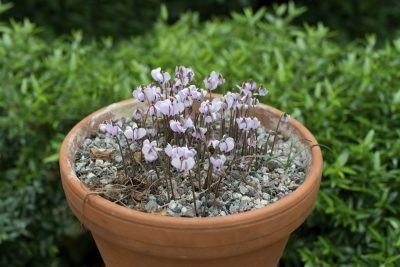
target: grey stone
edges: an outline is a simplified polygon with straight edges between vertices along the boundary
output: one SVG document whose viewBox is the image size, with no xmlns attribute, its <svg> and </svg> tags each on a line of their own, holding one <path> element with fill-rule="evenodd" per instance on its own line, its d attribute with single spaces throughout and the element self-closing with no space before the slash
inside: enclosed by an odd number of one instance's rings
<svg viewBox="0 0 400 267">
<path fill-rule="evenodd" d="M 263 193 L 262 196 L 263 199 L 266 200 L 270 200 L 271 196 L 267 193 Z"/>
<path fill-rule="evenodd" d="M 158 208 L 158 205 L 156 201 L 152 199 L 153 200 L 148 201 L 145 205 L 144 208 L 147 212 L 151 212 Z"/>
<path fill-rule="evenodd" d="M 235 202 L 231 204 L 229 208 L 230 213 L 233 214 L 238 212 L 239 208 L 239 207 L 238 203 Z"/>
<path fill-rule="evenodd" d="M 156 200 L 159 205 L 163 205 L 167 203 L 168 199 L 167 196 L 166 196 L 162 194 L 163 195 L 158 195 L 156 198 Z"/>
<path fill-rule="evenodd" d="M 76 164 L 76 171 L 79 172 L 84 172 L 85 170 L 86 162 L 79 162 L 77 163 Z"/>
<path fill-rule="evenodd" d="M 90 172 L 86 177 L 87 179 L 92 180 L 92 179 L 97 177 L 94 173 Z"/>
<path fill-rule="evenodd" d="M 251 197 L 255 197 L 257 191 L 256 190 L 256 189 L 250 186 L 248 186 L 246 187 L 248 192 L 247 191 L 247 195 Z"/>
<path fill-rule="evenodd" d="M 194 209 L 190 207 L 184 207 L 186 206 L 182 207 L 181 211 L 181 215 L 184 217 L 195 217 L 196 215 Z"/>
<path fill-rule="evenodd" d="M 232 192 L 230 191 L 225 191 L 222 196 L 223 197 L 221 197 L 223 201 L 227 201 L 232 198 Z"/>
<path fill-rule="evenodd" d="M 201 208 L 203 204 L 203 202 L 199 200 L 196 200 L 196 205 L 197 209 Z"/>
<path fill-rule="evenodd" d="M 95 162 L 95 166 L 100 167 L 102 167 L 104 163 L 104 161 L 100 159 L 96 159 Z"/>
<path fill-rule="evenodd" d="M 237 171 L 235 170 L 230 173 L 232 178 L 239 180 L 240 178 L 240 173 Z"/>
<path fill-rule="evenodd" d="M 120 155 L 116 155 L 114 159 L 114 160 L 118 163 L 122 162 L 122 156 Z"/>
<path fill-rule="evenodd" d="M 248 191 L 248 189 L 245 185 L 241 184 L 239 187 L 239 190 L 242 195 L 245 195 Z"/>
<path fill-rule="evenodd" d="M 83 147 L 87 147 L 86 148 L 90 146 L 92 144 L 92 140 L 90 138 L 86 138 L 84 142 L 83 143 Z"/>
<path fill-rule="evenodd" d="M 246 210 L 247 208 L 248 210 L 248 207 L 251 201 L 250 197 L 246 196 L 243 196 L 240 201 L 240 204 L 239 209 L 242 211 Z"/>
<path fill-rule="evenodd" d="M 269 160 L 266 165 L 267 165 L 267 166 L 270 171 L 274 171 L 276 169 L 280 167 L 280 165 L 277 161 L 273 160 Z"/>
</svg>

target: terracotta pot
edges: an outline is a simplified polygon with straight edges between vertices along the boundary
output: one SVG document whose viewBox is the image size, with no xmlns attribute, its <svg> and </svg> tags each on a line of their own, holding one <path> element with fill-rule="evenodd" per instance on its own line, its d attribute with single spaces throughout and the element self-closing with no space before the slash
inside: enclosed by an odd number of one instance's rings
<svg viewBox="0 0 400 267">
<path fill-rule="evenodd" d="M 302 224 L 311 212 L 319 188 L 323 163 L 320 149 L 316 146 L 311 149 L 312 158 L 309 173 L 304 182 L 299 188 L 277 202 L 262 208 L 238 214 L 211 218 L 180 218 L 155 215 L 129 209 L 113 203 L 91 192 L 76 176 L 74 169 L 74 156 L 78 147 L 89 134 L 97 129 L 99 124 L 107 119 L 131 115 L 134 107 L 141 104 L 133 99 L 113 104 L 86 117 L 72 129 L 63 142 L 60 154 L 60 168 L 63 187 L 71 210 L 86 228 L 90 230 L 107 267 L 142 266 L 203 266 L 241 266 L 276 266 L 282 254 L 291 233 Z M 255 113 L 264 126 L 275 125 L 282 112 L 268 106 L 262 105 Z M 288 127 L 302 138 L 309 139 L 313 145 L 317 143 L 312 134 L 302 125 L 292 118 Z"/>
</svg>

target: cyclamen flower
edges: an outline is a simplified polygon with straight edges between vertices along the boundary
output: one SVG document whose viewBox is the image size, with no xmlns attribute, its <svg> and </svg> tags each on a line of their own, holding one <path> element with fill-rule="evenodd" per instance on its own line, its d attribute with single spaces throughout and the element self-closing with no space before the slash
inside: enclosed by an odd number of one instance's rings
<svg viewBox="0 0 400 267">
<path fill-rule="evenodd" d="M 169 144 L 168 143 L 164 151 L 170 158 L 181 157 L 186 157 L 184 158 L 193 157 L 197 154 L 196 150 L 195 150 L 192 148 L 189 149 L 187 146 L 183 147 L 179 147 L 175 145 L 173 146 L 172 146 Z"/>
<path fill-rule="evenodd" d="M 148 114 L 151 116 L 158 116 L 159 114 L 158 110 L 154 107 L 156 106 L 153 106 L 153 105 L 149 107 L 148 110 Z"/>
<path fill-rule="evenodd" d="M 240 117 L 241 118 L 237 118 L 236 120 L 239 130 L 245 130 L 247 125 L 247 124 L 244 118 Z"/>
<path fill-rule="evenodd" d="M 245 159 L 241 159 L 239 164 L 239 168 L 242 168 L 240 169 L 245 170 L 247 166 L 248 163 L 247 162 Z"/>
<path fill-rule="evenodd" d="M 188 128 L 192 128 L 193 126 L 193 122 L 191 118 L 189 116 L 188 118 L 183 121 L 183 122 L 175 120 L 170 120 L 170 126 L 171 130 L 177 133 L 185 133 L 185 132 Z"/>
<path fill-rule="evenodd" d="M 208 143 L 208 145 L 209 147 L 213 147 L 214 149 L 219 145 L 220 141 L 218 140 L 213 139 L 215 140 L 210 140 Z"/>
<path fill-rule="evenodd" d="M 199 111 L 200 113 L 204 114 L 204 118 L 206 123 L 210 123 L 214 121 L 218 118 L 218 114 L 217 113 L 221 108 L 223 103 L 222 102 L 219 98 L 214 98 L 211 103 L 209 100 L 207 100 L 202 102 L 200 106 Z"/>
<path fill-rule="evenodd" d="M 137 125 L 136 125 L 132 128 L 131 126 L 127 126 L 125 132 L 124 130 L 124 135 L 129 139 L 135 141 L 139 140 L 145 136 L 146 134 L 146 130 L 143 128 L 137 128 Z"/>
<path fill-rule="evenodd" d="M 180 67 L 176 67 L 175 71 L 176 75 L 176 79 L 177 78 L 181 81 L 181 85 L 185 86 L 193 80 L 195 75 L 194 74 L 193 70 L 190 68 L 189 68 L 182 66 L 178 66 Z"/>
<path fill-rule="evenodd" d="M 249 117 L 245 118 L 247 126 L 246 125 L 246 130 L 255 130 L 259 128 L 261 124 L 259 120 L 256 118 L 247 118 Z"/>
<path fill-rule="evenodd" d="M 179 102 L 175 99 L 174 98 L 172 102 L 171 99 L 167 99 L 165 100 L 156 102 L 155 104 L 155 108 L 160 111 L 163 115 L 170 116 L 174 116 L 180 113 L 184 110 L 185 107 L 183 103 Z"/>
<path fill-rule="evenodd" d="M 184 96 L 179 94 L 181 91 L 175 96 L 178 102 L 183 103 L 185 108 L 191 108 L 193 106 L 193 102 L 192 98 L 188 96 Z"/>
<path fill-rule="evenodd" d="M 194 149 L 190 149 L 187 147 L 182 147 L 172 146 L 168 143 L 167 146 L 164 150 L 167 155 L 171 158 L 171 165 L 176 168 L 178 172 L 184 172 L 188 171 L 194 167 L 195 163 L 194 156 L 196 155 L 196 151 Z"/>
<path fill-rule="evenodd" d="M 135 121 L 137 121 L 141 120 L 142 116 L 142 113 L 139 109 L 137 110 L 133 113 L 133 116 L 132 116 Z"/>
<path fill-rule="evenodd" d="M 134 97 L 140 101 L 140 102 L 144 102 L 145 100 L 145 96 L 143 91 L 144 87 L 142 86 L 140 86 L 136 88 L 132 93 L 133 97 Z"/>
<path fill-rule="evenodd" d="M 111 135 L 114 137 L 116 137 L 120 131 L 120 128 L 121 127 L 117 126 L 122 124 L 117 122 L 117 125 L 112 125 L 114 124 L 111 122 L 107 122 L 99 125 L 99 128 L 101 132 L 110 134 Z"/>
<path fill-rule="evenodd" d="M 193 137 L 198 140 L 204 139 L 205 137 L 205 133 L 207 132 L 207 128 L 199 127 L 200 128 L 196 128 L 192 134 L 192 138 Z"/>
<path fill-rule="evenodd" d="M 260 86 L 258 90 L 258 95 L 261 96 L 266 96 L 269 92 L 267 89 L 262 86 Z"/>
<path fill-rule="evenodd" d="M 196 86 L 192 85 L 190 85 L 190 86 L 183 89 L 180 93 L 182 97 L 186 97 L 188 96 L 193 97 L 191 98 L 198 101 L 202 101 L 204 97 L 204 95 Z"/>
<path fill-rule="evenodd" d="M 235 93 L 227 92 L 227 93 L 224 97 L 223 105 L 222 106 L 224 110 L 230 110 L 235 109 L 238 105 L 238 97 L 240 98 L 239 94 Z"/>
<path fill-rule="evenodd" d="M 223 166 L 226 160 L 226 157 L 223 155 L 218 155 L 216 156 L 211 156 L 210 159 L 211 163 L 213 166 L 213 171 L 216 172 L 220 172 L 223 168 Z"/>
<path fill-rule="evenodd" d="M 151 75 L 153 79 L 161 84 L 163 84 L 169 81 L 171 78 L 170 74 L 167 72 L 162 71 L 160 67 L 155 69 L 154 68 L 151 72 Z"/>
<path fill-rule="evenodd" d="M 157 147 L 157 143 L 155 140 L 151 142 L 147 139 L 143 142 L 142 152 L 144 156 L 146 161 L 151 162 L 157 160 L 158 156 L 157 151 L 160 149 L 158 148 Z"/>
<path fill-rule="evenodd" d="M 250 94 L 257 89 L 257 84 L 253 81 L 249 81 L 244 83 L 243 84 L 241 88 L 241 91 L 247 95 L 248 94 Z"/>
<path fill-rule="evenodd" d="M 251 130 L 255 130 L 259 128 L 261 124 L 259 120 L 256 118 L 244 117 L 246 118 L 237 118 L 236 121 L 240 130 L 250 131 Z"/>
<path fill-rule="evenodd" d="M 149 130 L 149 134 L 153 137 L 155 137 L 157 135 L 158 131 L 156 128 L 153 128 Z"/>
<path fill-rule="evenodd" d="M 234 139 L 232 137 L 228 137 L 223 140 L 219 142 L 219 148 L 222 153 L 226 153 L 232 151 L 234 147 Z"/>
<path fill-rule="evenodd" d="M 213 71 L 204 79 L 204 83 L 207 90 L 214 90 L 219 86 L 223 85 L 226 82 L 221 74 L 214 71 Z"/>
<path fill-rule="evenodd" d="M 184 103 L 185 105 L 185 107 L 191 107 L 193 103 L 193 100 L 202 101 L 204 97 L 203 93 L 195 86 L 194 85 L 190 85 L 189 87 L 183 89 L 177 93 L 176 97 L 179 101 Z"/>
<path fill-rule="evenodd" d="M 255 136 L 251 137 L 247 139 L 247 145 L 251 147 L 256 148 L 257 142 L 256 138 L 254 137 Z"/>
<path fill-rule="evenodd" d="M 281 122 L 286 123 L 288 123 L 290 119 L 290 115 L 286 113 L 284 113 L 281 117 Z"/>
<path fill-rule="evenodd" d="M 145 98 L 150 104 L 154 104 L 155 103 L 161 99 L 161 89 L 158 87 L 154 86 L 144 87 L 143 91 Z"/>
</svg>

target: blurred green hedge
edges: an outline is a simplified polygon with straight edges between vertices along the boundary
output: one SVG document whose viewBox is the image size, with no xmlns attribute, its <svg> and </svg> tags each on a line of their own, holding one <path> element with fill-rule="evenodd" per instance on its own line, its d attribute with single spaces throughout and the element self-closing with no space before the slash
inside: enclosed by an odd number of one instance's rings
<svg viewBox="0 0 400 267">
<path fill-rule="evenodd" d="M 226 89 L 243 80 L 253 79 L 267 85 L 272 93 L 263 101 L 290 113 L 308 127 L 322 144 L 331 148 L 324 151 L 325 162 L 323 181 L 315 210 L 305 224 L 292 235 L 282 261 L 283 266 L 400 266 L 400 175 L 398 158 L 400 148 L 400 37 L 377 49 L 375 37 L 371 36 L 361 43 L 352 43 L 342 48 L 330 39 L 331 34 L 323 25 L 302 27 L 294 26 L 291 22 L 303 12 L 292 5 L 282 5 L 271 11 L 261 10 L 254 14 L 249 8 L 242 13 L 233 13 L 232 18 L 201 23 L 197 15 L 188 13 L 172 26 L 159 21 L 153 31 L 144 36 L 116 42 L 109 38 L 84 44 L 80 33 L 52 41 L 45 41 L 37 36 L 37 29 L 29 21 L 0 26 L 0 266 L 84 266 L 93 243 L 81 244 L 82 231 L 68 210 L 62 192 L 58 171 L 58 149 L 63 138 L 70 128 L 87 114 L 105 105 L 131 96 L 132 86 L 149 82 L 149 70 L 158 66 L 171 70 L 177 65 L 193 66 L 199 80 L 211 70 L 222 71 L 228 82 Z"/>
<path fill-rule="evenodd" d="M 13 3 L 14 7 L 4 14 L 0 19 L 6 21 L 10 18 L 18 20 L 28 18 L 39 26 L 44 27 L 44 33 L 48 35 L 55 35 L 68 34 L 75 29 L 82 29 L 86 36 L 97 37 L 105 36 L 126 37 L 135 34 L 145 33 L 151 30 L 160 14 L 160 6 L 164 5 L 168 10 L 168 22 L 174 22 L 179 19 L 181 14 L 190 10 L 198 12 L 201 19 L 208 19 L 214 16 L 228 16 L 232 10 L 238 11 L 247 6 L 251 6 L 256 10 L 264 6 L 270 6 L 281 3 L 287 3 L 287 0 L 240 0 L 236 1 L 222 0 L 149 0 L 145 1 L 135 0 L 120 0 L 116 1 L 98 0 L 54 0 L 50 1 L 36 0 L 27 0 L 21 1 L 5 0 L 6 3 Z M 323 1 L 307 0 L 295 0 L 296 4 L 307 8 L 308 12 L 297 19 L 295 23 L 301 25 L 305 22 L 315 24 L 321 21 L 331 29 L 335 30 L 340 39 L 353 39 L 357 37 L 364 38 L 364 34 L 375 33 L 380 37 L 389 38 L 398 33 L 400 26 L 400 0 L 388 0 L 382 1 L 378 0 L 358 1 L 328 0 Z"/>
</svg>

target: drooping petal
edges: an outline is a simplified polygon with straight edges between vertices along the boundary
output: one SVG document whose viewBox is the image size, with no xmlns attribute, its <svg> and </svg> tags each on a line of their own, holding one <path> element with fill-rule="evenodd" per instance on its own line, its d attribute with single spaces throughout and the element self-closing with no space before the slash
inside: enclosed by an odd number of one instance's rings
<svg viewBox="0 0 400 267">
<path fill-rule="evenodd" d="M 139 128 L 134 130 L 134 134 L 133 136 L 135 140 L 139 140 L 145 136 L 146 134 L 146 130 L 143 128 Z"/>
<path fill-rule="evenodd" d="M 168 143 L 164 150 L 165 153 L 170 157 L 174 156 L 173 155 L 172 150 L 173 150 L 172 146 Z"/>
<path fill-rule="evenodd" d="M 176 157 L 171 160 L 171 165 L 177 169 L 179 171 L 181 170 L 182 162 L 179 157 Z"/>
<path fill-rule="evenodd" d="M 160 67 L 155 69 L 154 68 L 151 72 L 151 75 L 154 80 L 158 82 L 162 82 L 163 78 L 163 76 L 161 72 L 161 68 Z"/>
<path fill-rule="evenodd" d="M 228 152 L 234 149 L 234 145 L 235 143 L 233 138 L 231 137 L 229 137 L 225 139 L 225 143 L 227 144 Z"/>
<path fill-rule="evenodd" d="M 134 133 L 132 127 L 128 126 L 127 126 L 125 131 L 124 132 L 125 137 L 131 140 L 134 139 Z"/>
<path fill-rule="evenodd" d="M 195 161 L 193 157 L 190 157 L 184 160 L 184 170 L 187 171 L 191 170 L 194 166 L 195 165 Z"/>
</svg>

